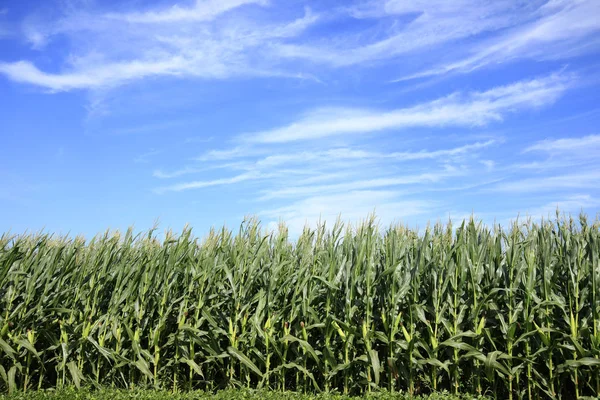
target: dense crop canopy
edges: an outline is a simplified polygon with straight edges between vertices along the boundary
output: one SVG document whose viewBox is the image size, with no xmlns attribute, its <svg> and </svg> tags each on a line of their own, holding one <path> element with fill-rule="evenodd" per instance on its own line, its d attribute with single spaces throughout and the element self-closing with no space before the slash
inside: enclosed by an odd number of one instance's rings
<svg viewBox="0 0 600 400">
<path fill-rule="evenodd" d="M 106 234 L 89 241 L 40 235 L 2 236 L 0 240 L 0 392 L 73 386 L 151 387 L 176 391 L 196 389 L 213 390 L 230 387 L 265 388 L 315 393 L 323 391 L 356 394 L 383 389 L 418 394 L 441 390 L 493 395 L 499 398 L 568 398 L 600 394 L 600 222 L 589 224 L 583 216 L 577 221 L 564 219 L 538 224 L 528 221 L 503 229 L 466 221 L 457 227 L 437 225 L 420 233 L 401 226 L 380 229 L 372 218 L 354 228 L 337 225 L 306 230 L 297 240 L 290 241 L 285 226 L 270 235 L 254 220 L 245 221 L 236 234 L 227 230 L 213 231 L 202 241 L 194 237 L 188 228 L 179 236 L 168 233 L 161 242 L 152 231 L 143 236 Z"/>
</svg>

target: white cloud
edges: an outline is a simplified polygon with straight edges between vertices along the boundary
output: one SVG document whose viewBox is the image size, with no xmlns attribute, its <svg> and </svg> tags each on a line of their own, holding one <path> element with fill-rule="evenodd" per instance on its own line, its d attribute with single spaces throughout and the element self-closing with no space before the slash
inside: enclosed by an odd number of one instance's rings
<svg viewBox="0 0 600 400">
<path fill-rule="evenodd" d="M 242 147 L 205 153 L 200 159 L 203 164 L 194 164 L 169 172 L 158 169 L 154 171 L 153 176 L 160 179 L 168 179 L 201 172 L 217 168 L 244 172 L 231 178 L 206 181 L 196 181 L 157 188 L 156 192 L 177 191 L 232 184 L 249 180 L 261 180 L 262 191 L 254 197 L 261 201 L 278 198 L 296 198 L 326 193 L 339 193 L 347 191 L 399 186 L 416 185 L 422 188 L 428 184 L 439 182 L 446 178 L 461 175 L 469 162 L 479 157 L 477 153 L 497 142 L 490 140 L 485 142 L 476 142 L 447 149 L 393 152 L 372 151 L 360 148 L 345 147 L 314 151 L 293 151 L 265 146 L 250 151 Z M 426 164 L 428 171 L 434 166 L 435 172 L 419 172 L 420 167 L 412 174 L 399 176 L 390 174 L 390 170 L 383 166 L 415 160 L 434 160 Z M 243 158 L 243 160 L 224 163 L 220 161 Z M 461 161 L 461 168 L 455 168 L 452 163 Z M 263 157 L 264 152 L 271 155 Z"/>
<path fill-rule="evenodd" d="M 119 14 L 115 13 L 107 14 L 106 17 L 108 18 L 126 21 L 132 23 L 168 23 L 198 21 L 209 21 L 224 13 L 244 5 L 255 4 L 263 6 L 268 4 L 268 0 L 196 0 L 195 6 L 189 7 L 182 7 L 177 5 L 164 9 L 156 11 L 138 12 Z"/>
<path fill-rule="evenodd" d="M 203 180 L 180 183 L 156 188 L 154 192 L 160 194 L 167 192 L 179 192 L 210 187 L 237 184 L 248 181 L 259 180 L 272 181 L 277 179 L 288 178 L 291 176 L 310 174 L 310 171 L 299 169 L 282 169 L 275 172 L 262 172 L 255 170 L 251 170 L 231 177 L 208 180 Z M 187 174 L 207 170 L 203 169 L 194 170 L 193 168 L 185 168 L 171 173 L 166 173 L 158 170 L 153 173 L 156 178 L 172 178 Z"/>
<path fill-rule="evenodd" d="M 303 16 L 289 21 L 256 20 L 231 17 L 222 22 L 218 17 L 245 4 L 266 5 L 264 0 L 207 0 L 198 2 L 190 9 L 175 5 L 171 9 L 129 14 L 106 14 L 76 12 L 51 22 L 42 23 L 37 20 L 26 21 L 23 25 L 24 33 L 34 48 L 41 50 L 54 36 L 63 35 L 71 46 L 68 58 L 60 61 L 56 72 L 43 71 L 30 61 L 0 62 L 0 73 L 17 82 L 26 83 L 57 91 L 110 88 L 145 78 L 162 77 L 224 79 L 234 76 L 270 76 L 291 77 L 297 79 L 313 79 L 309 74 L 280 70 L 273 59 L 263 55 L 273 43 L 299 35 L 318 20 L 319 16 L 306 9 Z"/>
<path fill-rule="evenodd" d="M 573 137 L 550 139 L 542 140 L 534 143 L 527 147 L 521 152 L 529 158 L 542 156 L 546 156 L 543 158 L 524 163 L 518 163 L 508 167 L 510 170 L 520 173 L 533 170 L 542 171 L 560 171 L 571 170 L 576 167 L 578 171 L 591 166 L 595 166 L 600 156 L 600 135 L 589 135 L 581 137 Z"/>
<path fill-rule="evenodd" d="M 350 15 L 356 18 L 378 18 L 386 16 L 402 17 L 415 16 L 411 22 L 396 22 L 384 38 L 368 44 L 356 43 L 345 38 L 336 38 L 327 45 L 299 44 L 282 44 L 276 46 L 281 57 L 305 59 L 313 62 L 324 63 L 336 66 L 345 66 L 394 57 L 399 55 L 423 50 L 446 43 L 511 26 L 529 17 L 528 9 L 511 1 L 454 1 L 434 0 L 432 1 L 373 1 L 346 8 Z"/>
<path fill-rule="evenodd" d="M 206 166 L 198 167 L 200 166 L 194 165 L 188 166 L 171 171 L 165 171 L 162 169 L 155 169 L 152 174 L 154 178 L 165 179 L 170 179 L 186 175 L 195 174 L 208 171 L 210 170 L 225 169 L 250 172 L 254 169 L 249 168 L 247 163 L 239 162 L 230 162 L 232 163 L 213 164 Z"/>
<path fill-rule="evenodd" d="M 155 193 L 176 192 L 186 191 L 186 190 L 203 188 L 215 186 L 229 185 L 239 183 L 250 180 L 253 180 L 261 178 L 261 176 L 255 173 L 244 173 L 233 177 L 217 179 L 205 181 L 198 181 L 188 182 L 167 186 L 162 187 L 155 189 Z"/>
<path fill-rule="evenodd" d="M 159 75 L 178 75 L 189 69 L 189 61 L 182 58 L 172 58 L 168 60 L 149 60 L 107 64 L 84 71 L 59 74 L 46 73 L 41 71 L 28 61 L 22 61 L 11 63 L 0 63 L 0 73 L 4 73 L 11 79 L 18 82 L 27 83 L 47 88 L 53 91 L 66 91 L 76 89 L 90 89 L 118 85 L 134 79 Z"/>
<path fill-rule="evenodd" d="M 502 35 L 484 41 L 474 47 L 471 55 L 458 61 L 402 77 L 395 81 L 400 81 L 448 73 L 453 71 L 464 72 L 470 72 L 488 65 L 507 62 L 519 58 L 527 57 L 538 59 L 559 59 L 576 55 L 582 52 L 597 50 L 600 46 L 596 34 L 600 29 L 600 2 L 593 0 L 578 0 L 576 1 L 551 1 L 539 9 L 537 13 L 538 19 L 525 25 L 519 26 Z"/>
<path fill-rule="evenodd" d="M 426 159 L 437 159 L 443 157 L 450 157 L 468 153 L 472 153 L 490 146 L 498 142 L 495 140 L 490 140 L 483 142 L 478 142 L 449 149 L 444 149 L 433 151 L 405 152 L 394 152 L 383 156 L 386 158 L 393 158 L 399 161 L 404 161 Z"/>
<path fill-rule="evenodd" d="M 333 108 L 326 108 L 313 111 L 298 121 L 283 127 L 243 136 L 242 139 L 252 142 L 265 143 L 278 143 L 321 138 L 329 136 L 375 132 L 392 129 L 400 129 L 412 127 L 482 126 L 494 121 L 502 120 L 505 114 L 522 109 L 528 109 L 551 104 L 572 84 L 571 79 L 558 73 L 542 78 L 517 82 L 510 85 L 497 87 L 487 91 L 464 94 L 456 93 L 447 97 L 415 106 L 388 111 L 377 111 L 361 109 Z"/>
<path fill-rule="evenodd" d="M 600 135 L 589 135 L 582 137 L 575 137 L 555 139 L 547 139 L 536 143 L 526 148 L 523 152 L 542 152 L 563 154 L 567 152 L 576 152 L 593 157 L 600 157 Z"/>
<path fill-rule="evenodd" d="M 372 179 L 355 180 L 351 180 L 347 182 L 321 185 L 294 186 L 266 191 L 261 200 L 277 198 L 296 197 L 326 193 L 341 193 L 360 190 L 407 185 L 422 184 L 437 182 L 446 177 L 454 175 L 452 172 L 440 172 L 436 173 L 425 173 L 416 175 L 387 177 L 380 177 Z"/>
<path fill-rule="evenodd" d="M 592 189 L 600 187 L 600 171 L 584 171 L 575 173 L 550 176 L 543 176 L 532 178 L 519 179 L 512 181 L 501 183 L 490 189 L 492 191 L 515 192 L 542 192 L 540 191 L 556 192 L 567 189 L 583 189 L 585 188 Z"/>
<path fill-rule="evenodd" d="M 217 150 L 214 149 L 209 151 L 197 158 L 198 161 L 227 160 L 234 158 L 241 158 L 250 156 L 254 155 L 256 150 L 247 147 L 237 146 L 229 149 Z"/>
<path fill-rule="evenodd" d="M 285 154 L 280 154 L 267 157 L 256 162 L 256 166 L 261 167 L 271 167 L 292 162 L 296 162 L 305 163 L 310 160 L 321 160 L 325 161 L 373 159 L 377 160 L 388 159 L 393 159 L 400 162 L 405 161 L 432 159 L 455 156 L 482 149 L 496 143 L 495 139 L 486 141 L 469 144 L 449 149 L 443 149 L 432 151 L 423 150 L 419 151 L 392 152 L 388 153 L 375 152 L 346 148 L 338 148 L 321 152 L 305 152 Z"/>
<path fill-rule="evenodd" d="M 503 62 L 522 56 L 541 58 L 561 57 L 599 48 L 600 41 L 593 39 L 600 26 L 597 16 L 600 10 L 598 1 L 548 2 L 537 0 L 525 4 L 510 0 L 494 1 L 372 1 L 349 7 L 351 15 L 357 18 L 391 18 L 392 22 L 385 28 L 356 28 L 340 37 L 302 36 L 305 31 L 319 21 L 344 16 L 327 14 L 316 14 L 307 8 L 303 16 L 285 21 L 273 17 L 283 15 L 273 2 L 265 0 L 198 0 L 191 4 L 129 12 L 107 13 L 70 9 L 62 18 L 54 17 L 44 22 L 37 17 L 22 23 L 23 33 L 34 48 L 41 50 L 54 36 L 62 35 L 70 45 L 68 59 L 57 60 L 57 67 L 46 71 L 28 60 L 0 63 L 0 72 L 16 81 L 36 85 L 55 91 L 113 87 L 140 79 L 162 76 L 185 78 L 223 79 L 238 76 L 277 76 L 319 80 L 291 59 L 299 58 L 336 67 L 365 63 L 405 55 L 418 57 L 406 65 L 422 65 L 428 61 L 420 55 L 430 56 L 443 45 L 456 50 L 458 60 L 407 76 L 402 79 L 433 75 L 455 70 L 469 71 L 491 63 Z M 243 12 L 257 8 L 272 17 L 264 19 L 247 17 Z M 460 47 L 460 40 L 470 40 Z M 366 44 L 365 38 L 375 38 Z"/>
<path fill-rule="evenodd" d="M 168 179 L 178 177 L 189 174 L 197 173 L 202 171 L 202 169 L 189 167 L 185 167 L 171 172 L 166 172 L 160 169 L 158 169 L 153 172 L 153 177 L 161 179 Z"/>
<path fill-rule="evenodd" d="M 285 164 L 295 164 L 299 163 L 304 164 L 311 161 L 320 160 L 330 162 L 336 160 L 359 159 L 370 158 L 378 156 L 379 154 L 374 153 L 363 150 L 355 150 L 347 148 L 337 148 L 325 151 L 306 151 L 285 153 L 281 153 L 267 156 L 267 157 L 257 160 L 254 165 L 257 168 L 270 168 Z"/>
</svg>

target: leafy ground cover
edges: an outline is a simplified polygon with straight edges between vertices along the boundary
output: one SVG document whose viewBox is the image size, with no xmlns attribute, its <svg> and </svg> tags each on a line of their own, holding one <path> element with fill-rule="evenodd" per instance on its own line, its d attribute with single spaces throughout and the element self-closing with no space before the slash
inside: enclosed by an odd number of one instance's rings
<svg viewBox="0 0 600 400">
<path fill-rule="evenodd" d="M 1 400 L 127 400 L 131 399 L 146 400 L 362 400 L 458 400 L 485 399 L 481 397 L 477 397 L 466 395 L 452 395 L 448 393 L 438 393 L 425 396 L 415 396 L 411 397 L 405 393 L 374 393 L 359 397 L 352 397 L 336 394 L 322 394 L 314 395 L 289 392 L 238 390 L 226 390 L 213 393 L 208 393 L 196 391 L 181 393 L 173 393 L 165 391 L 149 390 L 106 390 L 92 391 L 84 389 L 66 389 L 55 391 L 38 391 L 26 393 L 16 393 L 10 396 L 0 396 Z"/>
</svg>

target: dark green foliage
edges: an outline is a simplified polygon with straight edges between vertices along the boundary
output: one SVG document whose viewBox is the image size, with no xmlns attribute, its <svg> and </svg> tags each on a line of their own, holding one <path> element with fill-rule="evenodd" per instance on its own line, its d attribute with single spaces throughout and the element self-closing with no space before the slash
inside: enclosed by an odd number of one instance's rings
<svg viewBox="0 0 600 400">
<path fill-rule="evenodd" d="M 152 231 L 144 236 L 106 234 L 89 241 L 40 235 L 4 236 L 0 237 L 0 391 L 11 392 L 73 387 L 151 388 L 173 392 L 235 388 L 290 390 L 305 393 L 336 392 L 352 395 L 400 391 L 416 396 L 442 390 L 513 399 L 569 398 L 596 395 L 600 392 L 600 223 L 589 224 L 582 215 L 578 222 L 566 218 L 544 223 L 517 223 L 505 230 L 467 221 L 456 228 L 438 225 L 419 233 L 398 225 L 381 231 L 372 218 L 354 229 L 337 225 L 305 231 L 296 241 L 290 241 L 283 225 L 277 233 L 266 234 L 255 220 L 245 221 L 236 234 L 226 230 L 213 231 L 201 242 L 187 229 L 179 236 L 169 234 L 160 242 Z"/>
<path fill-rule="evenodd" d="M 208 393 L 195 391 L 179 393 L 155 390 L 105 390 L 93 391 L 82 389 L 65 389 L 57 391 L 35 391 L 24 394 L 20 392 L 4 397 L 0 395 L 0 399 L 13 400 L 124 400 L 128 399 L 149 400 L 362 400 L 419 400 L 476 400 L 476 397 L 464 395 L 457 396 L 446 393 L 438 393 L 427 396 L 418 396 L 410 398 L 407 394 L 381 392 L 359 397 L 352 397 L 335 394 L 319 394 L 313 395 L 290 392 L 281 392 L 260 390 L 260 391 L 244 389 L 238 390 L 231 389 L 212 393 Z"/>
</svg>

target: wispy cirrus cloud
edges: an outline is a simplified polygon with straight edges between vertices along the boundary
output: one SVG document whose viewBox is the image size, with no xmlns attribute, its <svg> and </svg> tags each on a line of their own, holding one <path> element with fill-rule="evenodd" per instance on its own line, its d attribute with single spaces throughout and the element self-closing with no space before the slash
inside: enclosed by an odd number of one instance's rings
<svg viewBox="0 0 600 400">
<path fill-rule="evenodd" d="M 350 193 L 358 199 L 353 205 L 363 217 L 366 211 L 392 210 L 388 215 L 401 213 L 400 208 L 409 206 L 415 200 L 424 201 L 423 193 L 433 194 L 465 188 L 472 192 L 508 191 L 517 192 L 529 186 L 529 190 L 538 191 L 557 183 L 565 185 L 570 179 L 556 178 L 538 186 L 532 185 L 533 180 L 509 180 L 502 177 L 503 168 L 499 168 L 489 149 L 502 143 L 502 138 L 474 141 L 463 141 L 453 146 L 442 147 L 438 142 L 433 149 L 412 146 L 408 149 L 386 148 L 371 148 L 367 146 L 335 146 L 323 149 L 315 144 L 329 137 L 340 137 L 341 142 L 348 141 L 352 134 L 371 134 L 387 130 L 411 127 L 482 127 L 520 111 L 550 105 L 577 82 L 574 76 L 561 72 L 485 90 L 454 94 L 412 106 L 389 111 L 383 111 L 347 108 L 322 108 L 287 126 L 245 135 L 234 140 L 237 145 L 231 148 L 211 150 L 198 157 L 196 165 L 191 164 L 168 175 L 155 176 L 162 178 L 176 178 L 189 174 L 204 174 L 196 167 L 232 165 L 223 171 L 238 171 L 215 179 L 191 180 L 157 188 L 158 193 L 179 192 L 218 186 L 235 185 L 241 187 L 252 182 L 260 182 L 245 187 L 254 202 L 271 205 L 260 213 L 267 218 L 283 217 L 299 226 L 323 213 L 309 212 L 309 208 L 324 210 L 322 202 L 340 198 L 340 203 L 331 206 L 338 210 L 324 213 L 352 215 L 352 210 L 341 209 L 345 203 L 341 200 Z M 576 188 L 585 187 L 590 177 L 581 177 L 581 185 L 571 185 Z M 432 200 L 419 209 L 416 213 L 438 204 Z"/>
<path fill-rule="evenodd" d="M 200 165 L 224 168 L 231 171 L 242 170 L 243 172 L 221 178 L 189 181 L 156 188 L 156 193 L 182 192 L 220 186 L 232 186 L 244 190 L 246 199 L 258 209 L 257 214 L 271 226 L 280 218 L 285 220 L 293 235 L 298 234 L 306 224 L 312 225 L 320 218 L 332 222 L 340 214 L 343 220 L 355 222 L 373 211 L 384 225 L 399 218 L 406 222 L 419 220 L 425 213 L 443 212 L 443 204 L 437 200 L 423 198 L 422 193 L 429 191 L 461 190 L 445 184 L 468 173 L 474 167 L 476 171 L 480 153 L 497 144 L 498 140 L 487 140 L 434 150 L 419 149 L 399 151 L 377 151 L 364 146 L 311 150 L 297 151 L 277 145 L 264 145 L 259 147 L 260 152 L 248 153 L 242 151 L 222 152 L 217 158 L 201 157 Z M 397 169 L 394 165 L 410 162 L 410 167 L 405 171 Z M 183 168 L 167 178 L 176 178 L 177 172 L 190 172 Z M 199 175 L 206 171 L 194 171 Z"/>
<path fill-rule="evenodd" d="M 379 177 L 374 179 L 352 180 L 342 183 L 332 183 L 321 185 L 306 185 L 302 186 L 288 187 L 266 191 L 264 195 L 259 199 L 263 200 L 267 200 L 275 198 L 292 198 L 327 193 L 343 193 L 352 191 L 409 185 L 419 185 L 437 182 L 446 177 L 456 174 L 452 172 L 439 172 L 435 173 L 427 173 L 416 175 L 399 176 L 389 177 Z"/>
<path fill-rule="evenodd" d="M 200 181 L 187 182 L 166 186 L 160 187 L 155 189 L 155 193 L 175 192 L 179 192 L 192 189 L 196 189 L 240 183 L 245 181 L 258 179 L 262 177 L 256 173 L 244 173 L 232 177 Z"/>
<path fill-rule="evenodd" d="M 73 71 L 61 74 L 47 73 L 40 70 L 29 61 L 20 61 L 12 63 L 0 63 L 0 71 L 14 81 L 44 87 L 53 91 L 66 91 L 76 89 L 92 89 L 118 85 L 136 79 L 153 76 L 175 76 L 183 73 L 190 68 L 188 62 L 182 58 L 173 58 L 166 60 L 150 60 L 114 63 L 109 63 L 96 67 L 90 67 L 80 71 Z"/>
<path fill-rule="evenodd" d="M 153 177 L 161 179 L 168 179 L 177 178 L 182 176 L 203 173 L 210 171 L 220 170 L 224 169 L 234 171 L 248 171 L 250 170 L 244 162 L 230 162 L 229 163 L 202 165 L 195 164 L 174 170 L 155 169 L 152 174 Z M 235 183 L 235 181 L 231 182 L 224 181 L 226 182 L 223 184 Z"/>
<path fill-rule="evenodd" d="M 131 23 L 146 23 L 150 24 L 199 21 L 209 21 L 224 13 L 244 5 L 255 4 L 263 6 L 268 4 L 268 0 L 196 0 L 194 5 L 190 7 L 181 6 L 176 4 L 170 7 L 158 10 L 152 10 L 144 12 L 116 13 L 105 14 L 107 18 L 125 21 Z"/>
<path fill-rule="evenodd" d="M 21 50 L 0 55 L 0 74 L 15 82 L 32 85 L 49 92 L 83 91 L 88 101 L 88 116 L 94 131 L 115 133 L 109 140 L 119 144 L 114 157 L 125 154 L 126 162 L 147 174 L 136 183 L 153 186 L 157 203 L 194 201 L 205 195 L 220 199 L 211 211 L 232 213 L 237 203 L 271 221 L 282 218 L 298 228 L 321 217 L 331 220 L 341 213 L 344 219 L 362 218 L 373 210 L 384 220 L 444 215 L 449 210 L 466 210 L 475 204 L 506 211 L 504 199 L 522 202 L 522 211 L 546 208 L 554 198 L 562 208 L 595 207 L 600 179 L 594 162 L 600 155 L 598 135 L 574 137 L 587 129 L 580 120 L 570 120 L 568 133 L 553 123 L 587 112 L 578 102 L 568 103 L 567 93 L 578 91 L 580 103 L 591 103 L 598 96 L 588 93 L 592 64 L 575 57 L 567 69 L 560 60 L 598 50 L 598 3 L 590 0 L 491 1 L 487 0 L 352 0 L 340 5 L 315 1 L 285 3 L 265 0 L 175 0 L 113 4 L 75 0 L 60 0 L 57 14 L 45 15 L 35 9 L 21 21 L 10 21 L 21 37 Z M 449 72 L 467 73 L 497 64 L 488 76 L 452 77 L 390 84 L 390 79 L 440 76 Z M 144 153 L 128 134 L 144 132 L 143 148 L 154 150 Z M 510 69 L 510 60 L 526 60 L 523 68 Z M 561 99 L 561 107 L 554 116 L 546 110 Z M 225 200 L 220 191 L 238 194 Z M 54 97 L 78 99 L 78 93 Z M 281 76 L 295 79 L 284 83 Z"/>
<path fill-rule="evenodd" d="M 336 147 L 322 151 L 311 151 L 277 152 L 277 154 L 269 154 L 274 151 L 267 148 L 236 147 L 225 150 L 211 150 L 195 159 L 199 161 L 222 161 L 238 159 L 256 159 L 253 161 L 246 161 L 247 168 L 262 169 L 271 168 L 288 164 L 304 164 L 308 162 L 324 160 L 331 162 L 347 160 L 381 160 L 388 159 L 398 162 L 431 159 L 442 157 L 452 157 L 486 148 L 500 141 L 496 138 L 455 147 L 435 150 L 397 151 L 387 153 L 357 148 L 345 147 Z M 229 164 L 223 164 L 238 167 L 245 164 Z"/>
<path fill-rule="evenodd" d="M 255 143 L 280 143 L 321 138 L 339 135 L 369 133 L 393 129 L 403 129 L 412 127 L 483 126 L 493 121 L 501 121 L 505 115 L 516 111 L 529 109 L 551 104 L 559 98 L 574 82 L 573 78 L 563 74 L 553 74 L 539 79 L 526 80 L 480 92 L 456 93 L 443 98 L 410 107 L 391 110 L 376 110 L 340 108 L 324 108 L 310 112 L 303 118 L 286 126 L 270 130 L 244 135 L 240 139 Z"/>
<path fill-rule="evenodd" d="M 546 139 L 535 143 L 525 149 L 523 153 L 534 152 L 542 152 L 554 154 L 562 154 L 575 152 L 581 156 L 600 157 L 600 135 L 588 135 L 583 137 L 574 137 L 554 139 Z"/>
<path fill-rule="evenodd" d="M 259 0 L 196 0 L 193 5 L 184 5 L 177 3 L 169 7 L 151 6 L 143 11 L 136 10 L 115 12 L 107 12 L 102 9 L 90 7 L 93 3 L 87 2 L 64 1 L 56 5 L 51 20 L 35 12 L 25 18 L 22 24 L 22 33 L 33 48 L 41 50 L 57 36 L 63 36 L 70 39 L 74 44 L 81 39 L 94 47 L 96 51 L 110 44 L 119 44 L 119 47 L 129 47 L 129 42 L 133 39 L 139 42 L 143 40 L 147 43 L 151 43 L 159 39 L 160 35 L 167 35 L 175 33 L 182 33 L 184 38 L 195 22 L 209 23 L 245 5 L 265 6 L 266 2 Z M 120 40 L 116 41 L 111 37 L 111 33 L 118 33 Z M 198 32 L 206 33 L 206 29 L 202 29 Z M 133 46 L 130 50 L 138 52 Z"/>
<path fill-rule="evenodd" d="M 597 167 L 597 160 L 600 155 L 600 135 L 585 135 L 587 136 L 561 137 L 539 140 L 526 147 L 521 151 L 521 155 L 533 159 L 526 162 L 518 162 L 504 166 L 502 170 L 510 175 L 485 190 L 487 192 L 527 193 L 547 193 L 562 194 L 578 190 L 593 190 L 600 186 L 600 171 Z"/>
<path fill-rule="evenodd" d="M 200 168 L 188 167 L 183 168 L 168 172 L 166 172 L 161 169 L 157 169 L 152 173 L 153 177 L 161 179 L 168 179 L 175 178 L 186 175 L 198 173 L 204 170 Z M 230 182 L 235 184 L 235 181 Z"/>
<path fill-rule="evenodd" d="M 385 35 L 365 44 L 363 37 L 372 37 L 373 34 L 350 36 L 350 38 L 337 38 L 317 43 L 289 44 L 279 44 L 275 47 L 281 57 L 307 60 L 312 62 L 340 67 L 372 62 L 412 53 L 422 52 L 446 43 L 468 38 L 486 32 L 491 32 L 517 24 L 530 18 L 530 9 L 513 1 L 445 1 L 441 0 L 408 2 L 391 0 L 385 1 L 378 1 L 359 2 L 359 3 L 342 8 L 350 17 L 363 19 L 398 18 L 387 30 Z"/>
<path fill-rule="evenodd" d="M 536 156 L 538 159 L 531 161 L 516 164 L 510 167 L 512 170 L 520 172 L 531 171 L 550 171 L 554 170 L 559 172 L 576 167 L 579 169 L 584 168 L 594 167 L 600 157 L 600 135 L 586 135 L 588 136 L 546 139 L 535 142 L 522 150 L 522 154 L 529 156 Z"/>
<path fill-rule="evenodd" d="M 394 20 L 385 35 L 365 34 L 310 43 L 291 44 L 283 43 L 276 46 L 279 55 L 285 58 L 305 60 L 314 63 L 343 67 L 360 64 L 371 64 L 378 61 L 393 59 L 401 55 L 405 57 L 414 56 L 426 60 L 419 71 L 406 73 L 395 81 L 401 81 L 444 74 L 451 72 L 468 72 L 490 65 L 503 63 L 522 58 L 545 59 L 561 59 L 588 52 L 599 51 L 600 43 L 596 34 L 600 29 L 600 23 L 597 16 L 600 12 L 600 6 L 596 0 L 519 2 L 513 1 L 419 1 L 409 2 L 396 0 L 378 1 L 365 2 L 345 7 L 346 12 L 354 18 L 379 20 L 386 18 Z M 445 54 L 442 59 L 449 60 L 441 63 L 437 51 L 441 45 L 454 49 L 455 58 Z M 364 37 L 375 37 L 380 39 L 364 43 Z"/>
<path fill-rule="evenodd" d="M 539 176 L 522 179 L 514 179 L 511 181 L 500 183 L 489 189 L 491 191 L 532 193 L 537 192 L 558 192 L 562 190 L 573 189 L 593 189 L 600 186 L 600 171 L 594 169 L 585 171 L 563 174 L 558 174 L 546 176 Z"/>
<path fill-rule="evenodd" d="M 58 60 L 58 67 L 51 71 L 42 69 L 29 60 L 0 61 L 0 73 L 17 82 L 38 86 L 54 92 L 80 90 L 113 88 L 130 82 L 156 77 L 194 78 L 199 79 L 224 79 L 234 76 L 275 76 L 305 79 L 309 76 L 299 71 L 290 72 L 278 67 L 266 57 L 260 56 L 275 42 L 299 35 L 318 20 L 319 16 L 306 7 L 304 14 L 291 19 L 284 19 L 257 21 L 239 16 L 235 12 L 243 6 L 252 7 L 267 6 L 268 2 L 261 0 L 198 0 L 192 8 L 176 5 L 170 8 L 127 13 L 104 13 L 97 11 L 79 11 L 68 14 L 60 19 L 43 23 L 26 21 L 23 28 L 33 47 L 42 50 L 46 43 L 58 36 L 65 38 L 71 45 L 72 50 L 68 59 Z"/>
<path fill-rule="evenodd" d="M 0 61 L 0 73 L 15 81 L 35 85 L 54 91 L 107 88 L 154 77 L 217 79 L 244 76 L 275 76 L 305 79 L 318 79 L 319 71 L 294 62 L 300 59 L 334 68 L 356 65 L 372 66 L 374 62 L 401 56 L 416 57 L 409 65 L 420 65 L 423 69 L 403 75 L 399 80 L 443 74 L 452 71 L 468 71 L 522 57 L 557 58 L 600 49 L 600 43 L 595 34 L 600 28 L 598 2 L 591 0 L 545 2 L 541 0 L 525 3 L 507 0 L 492 2 L 486 0 L 449 2 L 436 0 L 430 2 L 378 1 L 355 2 L 334 12 L 315 13 L 308 7 L 289 18 L 289 11 L 283 17 L 247 18 L 244 12 L 257 9 L 275 12 L 276 4 L 265 0 L 198 0 L 194 2 L 129 11 L 107 12 L 94 9 L 70 10 L 61 17 L 46 21 L 37 19 L 23 22 L 23 32 L 34 48 L 40 50 L 55 37 L 65 38 L 71 46 L 69 57 L 59 61 L 53 69 L 42 68 L 30 60 Z M 346 20 L 356 18 L 385 22 L 362 25 L 341 37 L 303 36 L 309 28 L 324 20 Z M 443 66 L 427 60 L 441 46 L 456 46 L 456 58 L 446 56 Z"/>
<path fill-rule="evenodd" d="M 201 161 L 229 160 L 235 158 L 247 157 L 256 155 L 257 149 L 241 146 L 235 146 L 237 147 L 226 149 L 214 149 L 210 150 L 195 159 Z"/>
<path fill-rule="evenodd" d="M 265 156 L 254 155 L 254 160 L 239 161 L 218 159 L 211 160 L 208 164 L 191 165 L 171 172 L 155 170 L 154 177 L 162 179 L 171 179 L 190 174 L 205 174 L 209 168 L 243 172 L 217 179 L 194 180 L 158 187 L 153 191 L 160 194 L 234 185 L 238 186 L 253 181 L 260 181 L 260 185 L 249 189 L 248 196 L 261 203 L 265 203 L 283 199 L 300 205 L 300 199 L 325 195 L 332 196 L 349 192 L 358 192 L 371 193 L 380 191 L 393 192 L 400 197 L 402 192 L 414 193 L 416 188 L 427 189 L 433 185 L 464 174 L 468 164 L 478 159 L 478 153 L 497 142 L 490 140 L 485 142 L 470 143 L 461 146 L 433 151 L 421 150 L 383 153 L 357 148 L 335 148 L 323 151 L 276 154 Z M 411 174 L 394 174 L 382 167 L 389 162 L 401 162 L 413 160 L 435 160 L 418 168 L 423 171 Z M 454 162 L 461 163 L 462 169 L 451 167 Z M 439 159 L 444 159 L 440 167 Z M 362 173 L 356 172 L 358 166 Z"/>
<path fill-rule="evenodd" d="M 516 26 L 508 31 L 484 40 L 472 46 L 470 50 L 471 54 L 461 59 L 401 77 L 395 81 L 401 81 L 444 74 L 451 72 L 468 72 L 491 65 L 503 63 L 522 58 L 547 59 L 560 59 L 574 56 L 587 52 L 599 51 L 600 45 L 597 34 L 600 30 L 600 3 L 594 0 L 566 1 L 558 0 L 545 3 L 532 15 L 535 19 L 522 25 Z"/>
</svg>

